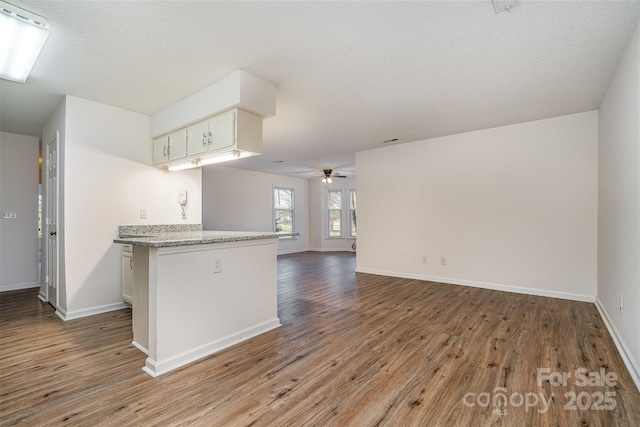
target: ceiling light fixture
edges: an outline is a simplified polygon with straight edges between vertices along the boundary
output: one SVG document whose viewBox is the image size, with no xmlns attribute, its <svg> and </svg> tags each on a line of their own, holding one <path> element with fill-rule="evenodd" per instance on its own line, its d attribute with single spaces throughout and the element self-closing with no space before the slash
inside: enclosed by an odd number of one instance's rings
<svg viewBox="0 0 640 427">
<path fill-rule="evenodd" d="M 329 169 L 325 169 L 324 171 L 323 169 L 324 176 L 321 183 L 330 184 L 332 183 L 332 177 L 331 179 L 332 172 L 333 171 Z"/>
<path fill-rule="evenodd" d="M 209 157 L 193 159 L 185 162 L 173 164 L 168 167 L 169 170 L 174 171 L 189 169 L 198 167 L 208 165 L 230 161 L 253 156 L 259 154 L 246 151 L 237 150 L 234 150 L 214 155 Z"/>
<path fill-rule="evenodd" d="M 497 14 L 505 11 L 510 12 L 511 8 L 512 8 L 520 4 L 518 0 L 492 0 L 493 5 L 495 13 Z"/>
<path fill-rule="evenodd" d="M 0 0 L 0 78 L 21 83 L 25 83 L 34 64 L 49 34 L 50 27 L 44 18 Z"/>
</svg>

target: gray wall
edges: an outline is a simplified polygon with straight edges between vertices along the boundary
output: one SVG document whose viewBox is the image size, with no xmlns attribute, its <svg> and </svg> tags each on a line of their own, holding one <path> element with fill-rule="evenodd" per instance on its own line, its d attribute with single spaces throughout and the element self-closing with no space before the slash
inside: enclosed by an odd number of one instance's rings
<svg viewBox="0 0 640 427">
<path fill-rule="evenodd" d="M 11 133 L 0 132 L 0 212 L 16 212 L 16 219 L 4 219 L 0 213 L 0 291 L 12 290 L 39 286 L 38 261 L 38 168 L 39 138 Z"/>
</svg>

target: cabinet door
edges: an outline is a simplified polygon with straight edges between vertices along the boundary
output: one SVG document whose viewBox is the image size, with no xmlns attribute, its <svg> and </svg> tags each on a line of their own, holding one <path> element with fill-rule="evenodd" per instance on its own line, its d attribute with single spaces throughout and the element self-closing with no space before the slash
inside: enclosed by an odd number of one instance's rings
<svg viewBox="0 0 640 427">
<path fill-rule="evenodd" d="M 187 132 L 185 128 L 169 134 L 169 161 L 185 158 L 187 155 Z"/>
<path fill-rule="evenodd" d="M 208 150 L 209 144 L 209 136 L 208 121 L 197 123 L 187 128 L 187 152 L 188 156 L 192 156 L 204 153 Z"/>
<path fill-rule="evenodd" d="M 168 154 L 169 150 L 168 145 L 168 136 L 163 136 L 158 138 L 154 139 L 153 144 L 153 161 L 154 165 L 165 163 L 169 160 Z"/>
<path fill-rule="evenodd" d="M 134 280 L 133 265 L 133 258 L 131 253 L 127 253 L 123 252 L 121 257 L 122 263 L 122 300 L 130 304 L 133 304 L 133 284 Z"/>
<path fill-rule="evenodd" d="M 235 145 L 236 137 L 236 110 L 227 112 L 213 118 L 209 121 L 209 128 L 211 135 L 211 140 L 210 151 L 214 151 L 230 147 Z"/>
</svg>

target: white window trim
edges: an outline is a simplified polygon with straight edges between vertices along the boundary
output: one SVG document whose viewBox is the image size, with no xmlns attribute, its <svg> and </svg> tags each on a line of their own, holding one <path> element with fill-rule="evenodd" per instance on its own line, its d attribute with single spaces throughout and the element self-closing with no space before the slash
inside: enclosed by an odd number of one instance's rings
<svg viewBox="0 0 640 427">
<path fill-rule="evenodd" d="M 352 235 L 353 223 L 353 218 L 352 211 L 356 211 L 357 209 L 356 208 L 352 209 L 351 206 L 351 194 L 352 192 L 356 194 L 356 199 L 357 197 L 356 189 L 349 189 L 348 192 L 348 205 L 347 214 L 349 218 L 348 223 L 349 228 L 348 229 L 348 237 L 352 239 L 356 238 L 357 236 L 357 227 L 356 230 L 356 235 Z"/>
</svg>

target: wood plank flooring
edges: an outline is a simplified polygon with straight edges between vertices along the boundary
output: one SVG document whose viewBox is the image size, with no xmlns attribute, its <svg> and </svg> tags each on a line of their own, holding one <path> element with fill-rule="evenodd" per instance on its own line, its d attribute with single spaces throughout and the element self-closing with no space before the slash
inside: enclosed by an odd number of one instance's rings
<svg viewBox="0 0 640 427">
<path fill-rule="evenodd" d="M 278 263 L 279 288 L 278 303 L 282 327 L 155 379 L 140 371 L 146 357 L 131 345 L 131 311 L 123 310 L 62 323 L 49 305 L 38 302 L 36 289 L 0 293 L 0 425 L 161 426 L 621 426 L 640 426 L 640 397 L 596 309 L 592 304 L 420 281 L 354 273 L 355 257 L 350 253 L 307 253 L 280 256 Z M 605 386 L 583 385 L 575 373 L 580 367 L 589 372 L 615 373 L 618 379 Z M 548 368 L 548 373 L 571 373 L 564 386 L 547 379 L 538 382 L 537 368 Z"/>
</svg>

